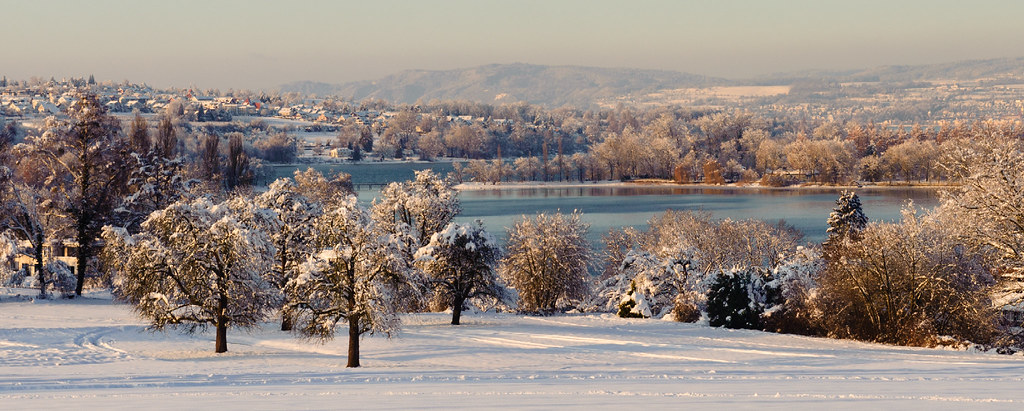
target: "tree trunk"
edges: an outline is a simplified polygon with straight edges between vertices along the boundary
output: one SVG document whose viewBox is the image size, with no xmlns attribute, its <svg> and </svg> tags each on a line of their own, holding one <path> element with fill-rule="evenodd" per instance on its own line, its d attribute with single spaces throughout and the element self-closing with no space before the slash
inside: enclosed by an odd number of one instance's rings
<svg viewBox="0 0 1024 411">
<path fill-rule="evenodd" d="M 47 287 L 43 262 L 43 239 L 41 233 L 36 233 L 36 241 L 34 246 L 35 268 L 39 283 L 40 291 L 40 299 L 47 299 L 47 293 L 46 291 Z"/>
<path fill-rule="evenodd" d="M 227 347 L 226 332 L 227 332 L 228 318 L 226 314 L 227 310 L 227 298 L 222 292 L 219 297 L 217 314 L 215 353 L 223 353 L 228 351 Z"/>
<path fill-rule="evenodd" d="M 346 367 L 360 367 L 359 358 L 359 339 L 360 335 L 359 328 L 359 319 L 356 315 L 349 318 L 349 335 L 348 358 Z"/>
<path fill-rule="evenodd" d="M 227 344 L 226 335 L 227 329 L 226 318 L 220 316 L 217 321 L 216 334 L 215 353 L 222 353 L 227 352 Z"/>
<path fill-rule="evenodd" d="M 85 223 L 80 221 L 78 225 L 78 233 L 77 237 L 78 245 L 76 263 L 76 273 L 77 277 L 75 293 L 76 296 L 81 296 L 83 291 L 85 274 L 88 255 L 86 251 L 87 246 L 86 242 L 87 236 Z"/>
<path fill-rule="evenodd" d="M 456 296 L 453 303 L 452 310 L 453 312 L 451 324 L 454 325 L 460 325 L 460 320 L 462 309 L 464 302 L 464 298 L 460 296 Z"/>
<path fill-rule="evenodd" d="M 291 316 L 284 312 L 282 312 L 281 319 L 281 331 L 291 331 L 293 328 L 293 322 Z"/>
</svg>

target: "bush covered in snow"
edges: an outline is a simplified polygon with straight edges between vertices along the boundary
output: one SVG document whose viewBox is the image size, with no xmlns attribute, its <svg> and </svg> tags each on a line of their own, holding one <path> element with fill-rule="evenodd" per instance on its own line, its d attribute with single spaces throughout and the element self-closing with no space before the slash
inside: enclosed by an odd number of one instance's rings
<svg viewBox="0 0 1024 411">
<path fill-rule="evenodd" d="M 820 292 L 816 302 L 822 314 L 822 324 L 830 336 L 909 345 L 933 345 L 941 335 L 981 343 L 989 341 L 993 335 L 995 323 L 988 292 L 995 281 L 978 254 L 970 251 L 956 233 L 957 224 L 943 219 L 941 214 L 918 216 L 912 208 L 907 208 L 900 223 L 871 223 L 865 228 L 860 239 L 831 245 L 827 254 L 827 267 L 819 278 Z"/>
<path fill-rule="evenodd" d="M 649 318 L 652 316 L 650 306 L 645 296 L 641 293 L 637 291 L 635 283 L 631 282 L 630 289 L 627 294 L 623 295 L 618 307 L 617 316 L 624 318 Z"/>
<path fill-rule="evenodd" d="M 75 295 L 75 288 L 77 284 L 77 278 L 69 265 L 59 260 L 53 260 L 44 265 L 44 271 L 48 277 L 48 285 L 52 285 L 53 289 L 65 298 Z"/>
<path fill-rule="evenodd" d="M 622 298 L 635 286 L 637 292 L 645 296 L 653 316 L 660 318 L 670 314 L 678 321 L 697 321 L 703 313 L 711 314 L 710 304 L 709 296 L 719 274 L 731 278 L 736 272 L 759 271 L 768 279 L 760 282 L 775 281 L 772 272 L 783 265 L 788 257 L 797 254 L 800 235 L 784 224 L 771 225 L 755 220 L 714 220 L 709 213 L 669 211 L 651 219 L 649 228 L 642 232 L 627 228 L 605 236 L 606 248 L 606 265 L 617 264 L 614 268 L 606 268 L 594 294 L 584 308 L 594 311 L 616 312 Z M 756 320 L 743 328 L 759 328 L 763 322 Z M 763 306 L 759 309 L 770 314 L 778 310 L 766 311 L 769 307 Z M 776 289 L 782 286 L 773 282 L 771 286 Z"/>
<path fill-rule="evenodd" d="M 728 270 L 717 273 L 707 295 L 707 313 L 710 326 L 743 329 L 762 329 L 762 316 L 766 310 L 780 303 L 778 290 L 775 286 L 769 273 L 762 269 L 754 268 Z"/>
<path fill-rule="evenodd" d="M 813 304 L 818 294 L 818 284 L 816 280 L 825 268 L 825 261 L 817 248 L 798 247 L 796 252 L 772 270 L 770 287 L 778 291 L 779 303 L 766 309 L 762 316 L 763 328 L 769 331 L 809 335 L 821 335 L 820 319 L 821 315 Z"/>
<path fill-rule="evenodd" d="M 14 285 L 12 281 L 15 275 L 20 270 L 15 270 L 11 269 L 10 262 L 16 254 L 17 246 L 17 241 L 6 232 L 0 232 L 0 284 L 7 285 L 9 284 Z M 20 285 L 20 278 L 16 283 Z"/>
<path fill-rule="evenodd" d="M 676 297 L 681 291 L 695 288 L 691 280 L 698 277 L 699 273 L 691 272 L 696 265 L 688 251 L 679 252 L 673 257 L 661 257 L 645 251 L 633 250 L 628 252 L 617 269 L 612 271 L 613 275 L 599 282 L 596 290 L 584 306 L 587 311 L 616 312 L 622 298 L 634 290 L 644 295 L 652 315 L 659 318 L 669 313 L 673 308 Z"/>
</svg>

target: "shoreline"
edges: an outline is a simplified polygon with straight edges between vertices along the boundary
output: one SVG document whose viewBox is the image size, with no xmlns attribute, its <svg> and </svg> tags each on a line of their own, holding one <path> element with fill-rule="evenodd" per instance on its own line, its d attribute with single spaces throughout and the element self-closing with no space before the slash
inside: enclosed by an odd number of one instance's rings
<svg viewBox="0 0 1024 411">
<path fill-rule="evenodd" d="M 628 181 L 612 180 L 590 181 L 585 182 L 573 181 L 506 181 L 495 184 L 488 182 L 464 182 L 456 184 L 455 188 L 460 191 L 471 191 L 517 189 L 564 188 L 584 188 L 588 187 L 615 188 L 627 188 L 650 187 L 673 189 L 723 190 L 827 191 L 850 190 L 932 190 L 955 189 L 961 185 L 950 183 L 911 183 L 903 182 L 864 184 L 843 184 L 833 185 L 812 183 L 796 184 L 782 187 L 764 186 L 758 182 L 750 183 L 732 183 L 720 185 L 699 183 L 679 183 L 666 179 L 639 179 Z M 317 166 L 336 166 L 340 165 L 353 166 L 393 165 L 402 164 L 439 164 L 460 162 L 462 160 L 446 158 L 432 161 L 412 160 L 387 160 L 383 161 L 365 160 L 354 162 L 345 160 L 313 162 L 279 163 L 267 164 L 273 168 L 299 168 Z"/>
<path fill-rule="evenodd" d="M 517 189 L 566 188 L 643 188 L 650 187 L 674 189 L 721 190 L 726 189 L 733 190 L 822 191 L 853 190 L 935 190 L 952 189 L 959 186 L 952 184 L 941 184 L 875 185 L 795 185 L 779 187 L 762 186 L 756 183 L 750 184 L 742 184 L 736 183 L 721 185 L 717 185 L 697 183 L 677 183 L 669 181 L 653 180 L 621 181 L 606 180 L 591 182 L 542 182 L 538 181 L 530 182 L 504 182 L 495 184 L 476 182 L 467 182 L 456 184 L 455 188 L 460 191 L 473 191 Z"/>
</svg>

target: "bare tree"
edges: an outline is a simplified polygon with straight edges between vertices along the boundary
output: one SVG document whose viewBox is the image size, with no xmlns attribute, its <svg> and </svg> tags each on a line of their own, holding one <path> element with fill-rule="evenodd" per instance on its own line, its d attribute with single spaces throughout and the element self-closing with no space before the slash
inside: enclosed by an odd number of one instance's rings
<svg viewBox="0 0 1024 411">
<path fill-rule="evenodd" d="M 146 120 L 142 117 L 140 113 L 136 111 L 131 123 L 128 135 L 128 139 L 129 149 L 133 152 L 141 155 L 145 155 L 149 153 L 151 146 L 151 142 L 149 132 L 149 126 Z"/>
<path fill-rule="evenodd" d="M 242 135 L 239 133 L 232 133 L 229 139 L 229 143 L 225 174 L 225 185 L 228 190 L 232 190 L 238 187 L 251 185 L 254 179 L 254 173 L 251 165 L 250 158 L 245 151 Z"/>
<path fill-rule="evenodd" d="M 160 122 L 158 128 L 156 147 L 159 154 L 165 158 L 174 158 L 178 143 L 177 132 L 169 116 L 161 116 Z"/>
<path fill-rule="evenodd" d="M 1024 195 L 1024 154 L 1021 143 L 1017 141 L 998 141 L 973 147 L 961 146 L 957 170 L 963 182 L 962 186 L 944 194 L 942 204 L 944 210 L 954 215 L 952 225 L 962 229 L 962 235 L 991 261 L 999 275 L 999 286 L 993 290 L 996 296 L 1007 305 L 1018 305 L 1024 302 Z"/>
<path fill-rule="evenodd" d="M 520 310 L 535 312 L 551 312 L 568 306 L 585 298 L 589 291 L 587 283 L 588 270 L 591 260 L 590 246 L 585 237 L 590 225 L 583 222 L 581 213 L 575 212 L 571 214 L 539 214 L 533 218 L 522 217 L 509 230 L 508 253 L 502 260 L 499 270 L 502 277 L 519 292 Z"/>
<path fill-rule="evenodd" d="M 860 240 L 831 244 L 827 258 L 827 267 L 819 279 L 820 289 L 817 303 L 825 328 L 832 336 L 898 344 L 933 345 L 939 336 L 951 336 L 967 341 L 986 343 L 993 335 L 995 322 L 987 292 L 994 281 L 977 254 L 972 252 L 959 241 L 954 231 L 955 226 L 931 216 L 919 217 L 907 209 L 901 223 L 874 223 L 867 226 Z"/>
<path fill-rule="evenodd" d="M 219 144 L 220 146 L 220 138 L 212 134 L 207 134 L 201 141 L 201 147 L 199 169 L 199 176 L 206 181 L 213 181 L 219 178 L 221 171 L 221 162 Z"/>
</svg>

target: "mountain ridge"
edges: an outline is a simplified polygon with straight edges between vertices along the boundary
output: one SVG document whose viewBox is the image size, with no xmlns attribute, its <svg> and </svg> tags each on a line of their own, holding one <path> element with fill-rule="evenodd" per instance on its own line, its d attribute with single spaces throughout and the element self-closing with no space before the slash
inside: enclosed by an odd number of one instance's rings
<svg viewBox="0 0 1024 411">
<path fill-rule="evenodd" d="M 337 95 L 358 100 L 373 98 L 408 104 L 433 100 L 468 100 L 490 103 L 509 103 L 521 101 L 552 107 L 558 107 L 567 105 L 585 107 L 600 99 L 672 88 L 726 84 L 726 80 L 693 74 L 661 70 L 572 66 L 552 66 L 515 63 L 511 64 L 493 64 L 461 69 L 445 70 L 407 70 L 378 79 L 338 84 L 315 82 L 294 82 L 281 86 L 282 91 L 295 91 L 325 95 Z"/>
<path fill-rule="evenodd" d="M 552 108 L 564 106 L 591 107 L 602 101 L 672 89 L 738 85 L 764 85 L 791 84 L 810 81 L 898 83 L 940 79 L 964 81 L 1010 76 L 1024 78 L 1024 57 L 1018 57 L 913 65 L 890 65 L 848 70 L 807 70 L 773 74 L 746 79 L 735 80 L 666 70 L 591 67 L 566 65 L 540 65 L 520 63 L 487 65 L 449 70 L 407 70 L 377 79 L 336 84 L 308 81 L 293 82 L 281 86 L 281 91 L 322 95 L 333 95 L 359 100 L 371 98 L 406 104 L 436 100 L 467 100 L 484 103 L 510 103 L 522 101 Z"/>
</svg>

